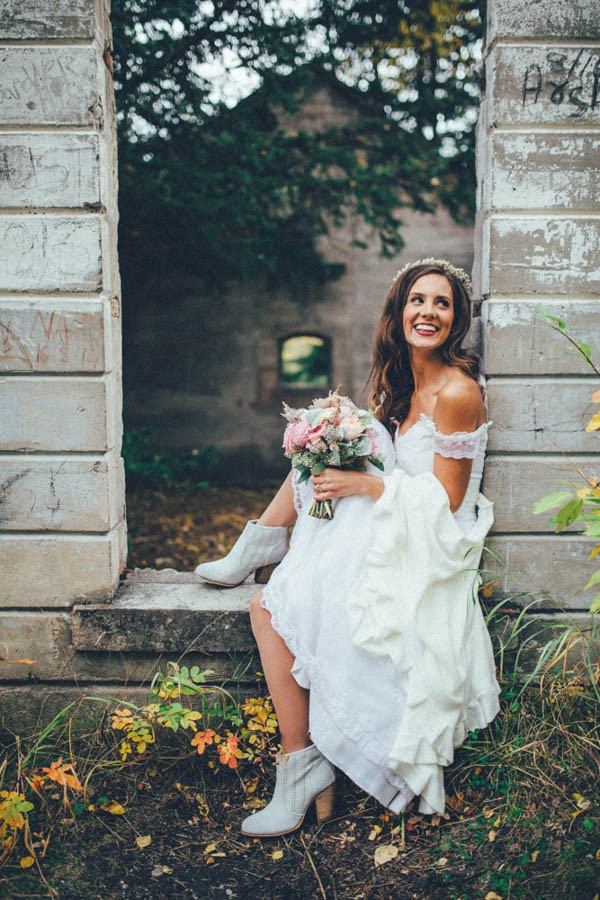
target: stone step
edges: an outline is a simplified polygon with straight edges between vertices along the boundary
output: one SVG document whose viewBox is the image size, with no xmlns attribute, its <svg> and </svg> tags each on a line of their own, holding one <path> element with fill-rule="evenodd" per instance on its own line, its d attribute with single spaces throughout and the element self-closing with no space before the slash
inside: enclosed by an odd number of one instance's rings
<svg viewBox="0 0 600 900">
<path fill-rule="evenodd" d="M 108 604 L 83 604 L 73 607 L 72 640 L 74 650 L 99 653 L 112 652 L 185 652 L 194 651 L 213 654 L 252 651 L 255 647 L 248 614 L 250 599 L 259 587 L 250 581 L 233 588 L 223 588 L 202 583 L 191 573 L 182 573 L 171 570 L 136 570 L 121 585 L 113 601 Z"/>
</svg>

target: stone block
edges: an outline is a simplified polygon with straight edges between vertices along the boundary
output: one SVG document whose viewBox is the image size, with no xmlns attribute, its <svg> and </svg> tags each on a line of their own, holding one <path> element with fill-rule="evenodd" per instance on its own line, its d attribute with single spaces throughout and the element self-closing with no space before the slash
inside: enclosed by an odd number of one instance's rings
<svg viewBox="0 0 600 900">
<path fill-rule="evenodd" d="M 543 532 L 554 533 L 554 527 L 547 523 L 551 513 L 532 515 L 531 507 L 546 494 L 566 488 L 565 482 L 576 482 L 578 488 L 583 485 L 575 469 L 575 465 L 589 475 L 600 475 L 598 456 L 577 456 L 572 462 L 559 455 L 534 457 L 518 455 L 497 456 L 490 454 L 487 458 L 484 472 L 483 491 L 488 498 L 494 502 L 494 533 L 511 532 Z M 582 530 L 583 525 L 571 526 L 570 531 Z"/>
<path fill-rule="evenodd" d="M 100 114 L 97 71 L 97 50 L 93 47 L 62 46 L 50 47 L 22 47 L 12 46 L 0 48 L 0 105 L 2 109 L 2 121 L 5 126 L 18 125 L 38 126 L 43 125 L 59 125 L 88 126 L 97 123 Z"/>
<path fill-rule="evenodd" d="M 490 415 L 493 425 L 490 431 L 488 447 L 490 451 L 564 453 L 597 453 L 598 438 L 596 434 L 585 432 L 584 426 L 596 409 L 590 398 L 596 385 L 594 379 L 563 378 L 559 380 L 514 378 L 508 379 L 489 378 L 488 387 Z"/>
<path fill-rule="evenodd" d="M 92 39 L 94 35 L 95 0 L 36 0 L 32 3 L 25 0 L 0 0 L 0 40 L 32 40 L 75 39 L 79 40 Z"/>
<path fill-rule="evenodd" d="M 103 452 L 111 448 L 107 431 L 107 386 L 104 378 L 78 378 L 72 377 L 40 378 L 20 376 L 0 378 L 0 420 L 2 424 L 2 449 L 10 451 L 83 452 Z"/>
<path fill-rule="evenodd" d="M 597 0 L 538 0 L 534 0 L 525 4 L 520 0 L 491 0 L 488 4 L 488 16 L 487 39 L 489 43 L 497 39 L 526 38 L 544 39 L 566 39 L 587 41 L 600 39 L 600 22 Z"/>
<path fill-rule="evenodd" d="M 0 456 L 0 528 L 4 531 L 34 531 L 103 532 L 115 527 L 124 516 L 124 500 L 121 494 L 120 462 L 114 452 L 105 456 L 80 458 L 55 456 Z"/>
<path fill-rule="evenodd" d="M 600 48 L 589 45 L 563 45 L 559 44 L 533 45 L 520 43 L 512 45 L 497 44 L 488 56 L 486 66 L 486 81 L 490 105 L 490 122 L 491 126 L 540 125 L 560 124 L 565 125 L 596 124 L 600 99 Z"/>
<path fill-rule="evenodd" d="M 214 675 L 209 677 L 210 682 L 220 684 L 225 679 L 239 677 L 242 672 L 248 677 L 254 676 L 258 666 L 253 666 L 247 671 L 252 656 L 231 644 L 228 654 L 208 654 L 192 649 L 187 653 L 184 645 L 171 656 L 163 656 L 151 650 L 136 653 L 81 651 L 73 646 L 71 623 L 71 616 L 68 612 L 19 610 L 9 612 L 0 610 L 0 633 L 2 637 L 2 658 L 0 662 L 0 683 L 17 680 L 80 683 L 117 682 L 105 688 L 103 695 L 110 697 L 115 690 L 120 697 L 126 685 L 146 685 L 138 692 L 142 702 L 146 701 L 151 680 L 157 670 L 166 671 L 166 664 L 171 659 L 214 671 Z M 80 686 L 79 690 L 81 694 L 90 692 Z"/>
<path fill-rule="evenodd" d="M 4 297 L 0 299 L 0 372 L 8 373 L 47 372 L 65 373 L 84 372 L 97 373 L 103 371 L 105 366 L 105 315 L 101 299 L 78 300 L 31 297 L 15 299 Z"/>
<path fill-rule="evenodd" d="M 252 651 L 255 647 L 248 614 L 249 600 L 256 591 L 256 585 L 243 585 L 234 589 L 221 589 L 203 584 L 198 581 L 194 583 L 126 583 L 120 590 L 113 604 L 76 606 L 73 615 L 73 644 L 77 650 L 124 652 L 147 651 L 176 653 L 184 649 L 212 653 L 224 653 L 232 649 L 243 652 Z"/>
<path fill-rule="evenodd" d="M 0 208 L 57 207 L 61 208 L 94 206 L 100 203 L 99 154 L 99 137 L 94 134 L 22 134 L 0 133 Z"/>
<path fill-rule="evenodd" d="M 120 575 L 119 556 L 121 532 L 125 528 L 124 523 L 107 534 L 101 535 L 88 535 L 54 534 L 45 536 L 7 533 L 0 535 L 0 556 L 3 568 L 3 582 L 0 588 L 0 608 L 47 607 L 66 607 L 82 599 L 99 600 L 110 598 L 115 591 Z"/>
<path fill-rule="evenodd" d="M 570 345 L 565 338 L 551 329 L 538 312 L 538 305 L 565 321 L 568 331 L 575 339 L 590 344 L 593 359 L 600 359 L 600 301 L 562 300 L 527 301 L 520 298 L 504 300 L 491 298 L 482 305 L 482 315 L 485 337 L 485 366 L 487 374 L 519 375 L 590 374 L 591 370 L 584 360 L 569 351 Z"/>
<path fill-rule="evenodd" d="M 600 137 L 599 133 L 574 131 L 555 133 L 542 132 L 534 133 L 511 131 L 493 133 L 490 140 L 494 163 L 489 165 L 485 176 L 491 184 L 491 192 L 486 209 L 499 210 L 593 210 L 598 208 L 598 182 L 600 178 Z"/>
<path fill-rule="evenodd" d="M 0 290 L 24 292 L 44 291 L 77 292 L 97 292 L 102 286 L 101 223 L 97 215 L 73 216 L 48 215 L 38 216 L 0 215 Z"/>
<path fill-rule="evenodd" d="M 485 225 L 484 248 L 488 246 L 489 272 L 489 283 L 483 286 L 485 293 L 506 295 L 521 294 L 571 295 L 584 297 L 600 293 L 600 257 L 596 249 L 600 243 L 600 217 L 568 217 L 525 216 L 505 217 L 495 216 Z"/>
<path fill-rule="evenodd" d="M 498 578 L 498 591 L 509 596 L 522 605 L 526 605 L 536 599 L 542 599 L 541 607 L 547 609 L 588 610 L 594 595 L 593 590 L 580 594 L 580 590 L 584 587 L 593 571 L 598 567 L 597 560 L 589 561 L 588 557 L 591 550 L 595 545 L 592 539 L 567 535 L 518 535 L 514 536 L 494 535 L 487 539 L 486 546 L 492 553 L 484 553 L 483 563 L 485 578 Z"/>
</svg>

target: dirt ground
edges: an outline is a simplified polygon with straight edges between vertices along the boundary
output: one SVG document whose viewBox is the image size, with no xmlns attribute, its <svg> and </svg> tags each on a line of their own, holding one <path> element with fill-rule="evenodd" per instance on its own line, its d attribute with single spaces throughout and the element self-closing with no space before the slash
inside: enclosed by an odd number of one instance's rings
<svg viewBox="0 0 600 900">
<path fill-rule="evenodd" d="M 127 497 L 127 516 L 129 532 L 129 567 L 175 568 L 180 571 L 190 571 L 200 562 L 219 557 L 228 551 L 248 519 L 258 517 L 277 489 L 277 482 L 262 484 L 257 490 L 213 486 L 197 489 L 174 488 L 155 491 L 140 487 L 129 491 Z"/>
</svg>

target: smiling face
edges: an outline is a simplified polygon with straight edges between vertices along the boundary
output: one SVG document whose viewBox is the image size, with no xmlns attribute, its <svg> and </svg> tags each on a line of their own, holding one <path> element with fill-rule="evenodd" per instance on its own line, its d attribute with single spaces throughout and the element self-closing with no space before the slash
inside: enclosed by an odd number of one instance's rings
<svg viewBox="0 0 600 900">
<path fill-rule="evenodd" d="M 440 348 L 448 340 L 454 319 L 454 307 L 452 287 L 447 277 L 436 273 L 430 273 L 422 276 L 415 281 L 408 294 L 402 315 L 403 330 L 406 343 L 412 348 L 432 351 Z"/>
</svg>

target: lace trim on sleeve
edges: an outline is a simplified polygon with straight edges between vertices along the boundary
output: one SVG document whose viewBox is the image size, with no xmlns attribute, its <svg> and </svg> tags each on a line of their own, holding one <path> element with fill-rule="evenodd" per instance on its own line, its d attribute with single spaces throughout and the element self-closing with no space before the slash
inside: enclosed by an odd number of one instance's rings
<svg viewBox="0 0 600 900">
<path fill-rule="evenodd" d="M 449 435 L 441 433 L 436 429 L 434 436 L 434 446 L 435 452 L 444 457 L 449 458 L 460 459 L 465 458 L 474 459 L 478 452 L 482 434 L 488 428 L 488 423 L 484 423 L 475 432 L 457 432 Z"/>
</svg>

